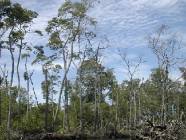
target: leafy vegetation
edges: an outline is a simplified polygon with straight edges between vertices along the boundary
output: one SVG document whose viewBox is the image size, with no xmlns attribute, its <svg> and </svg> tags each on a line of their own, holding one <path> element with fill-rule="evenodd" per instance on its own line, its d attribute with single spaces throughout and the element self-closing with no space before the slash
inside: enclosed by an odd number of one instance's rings
<svg viewBox="0 0 186 140">
<path fill-rule="evenodd" d="M 0 52 L 8 51 L 10 59 L 10 63 L 0 67 L 0 139 L 6 140 L 18 139 L 29 134 L 50 133 L 79 135 L 84 134 L 91 136 L 103 136 L 112 133 L 117 133 L 133 135 L 133 132 L 138 132 L 145 127 L 144 124 L 149 121 L 152 126 L 158 125 L 162 127 L 169 126 L 170 122 L 178 122 L 175 126 L 179 123 L 185 126 L 186 100 L 186 68 L 182 65 L 185 60 L 184 58 L 178 58 L 180 50 L 182 52 L 182 45 L 175 34 L 169 35 L 168 30 L 164 25 L 149 38 L 149 47 L 155 55 L 158 61 L 158 67 L 153 69 L 148 79 L 144 79 L 136 78 L 136 73 L 144 61 L 141 57 L 136 60 L 132 60 L 122 51 L 118 49 L 118 55 L 123 63 L 128 72 L 123 76 L 129 78 L 121 83 L 118 82 L 113 71 L 107 68 L 102 64 L 101 57 L 102 52 L 107 49 L 103 42 L 95 43 L 96 35 L 93 30 L 97 23 L 94 18 L 88 16 L 87 12 L 92 6 L 92 2 L 85 0 L 78 2 L 72 2 L 68 0 L 64 2 L 58 11 L 58 15 L 50 20 L 46 28 L 46 32 L 49 36 L 48 43 L 41 46 L 31 46 L 32 42 L 27 42 L 25 37 L 28 33 L 37 35 L 44 38 L 46 34 L 38 30 L 30 31 L 33 21 L 39 15 L 35 12 L 24 8 L 19 4 L 15 4 L 8 2 L 0 2 Z M 28 65 L 40 65 L 42 68 L 40 71 L 44 78 L 41 83 L 42 93 L 37 93 L 36 92 L 32 78 L 35 73 L 30 71 Z M 173 66 L 178 68 L 183 75 L 174 80 L 170 76 L 170 70 Z M 76 79 L 70 79 L 71 69 L 76 69 Z M 39 102 L 37 96 L 38 94 L 42 94 L 45 102 Z M 20 73 L 20 67 L 24 69 L 24 74 Z M 21 81 L 21 77 L 26 81 Z M 28 59 L 32 60 L 31 64 Z"/>
</svg>

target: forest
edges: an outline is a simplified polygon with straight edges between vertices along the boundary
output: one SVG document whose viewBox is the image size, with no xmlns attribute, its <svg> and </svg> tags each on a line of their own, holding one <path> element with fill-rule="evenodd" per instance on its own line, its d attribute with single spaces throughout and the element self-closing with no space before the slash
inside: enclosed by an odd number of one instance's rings
<svg viewBox="0 0 186 140">
<path fill-rule="evenodd" d="M 102 63 L 103 53 L 109 48 L 108 41 L 103 38 L 100 42 L 98 37 L 94 31 L 97 23 L 96 19 L 88 14 L 89 10 L 100 4 L 97 1 L 85 0 L 74 1 L 68 0 L 61 4 L 57 15 L 48 21 L 45 31 L 37 30 L 32 30 L 32 25 L 39 15 L 37 12 L 23 7 L 21 3 L 16 3 L 6 0 L 0 2 L 0 108 L 0 140 L 61 140 L 80 139 L 84 140 L 88 139 L 122 139 L 126 140 L 131 139 L 138 140 L 186 140 L 186 58 L 184 54 L 185 47 L 178 35 L 174 32 L 166 25 L 155 28 L 153 33 L 146 38 L 146 49 L 149 49 L 155 58 L 156 66 L 151 71 L 150 75 L 146 78 L 137 77 L 140 68 L 147 60 L 140 56 L 133 59 L 123 50 L 116 48 L 119 57 L 125 71 L 121 76 L 126 78 L 121 82 L 118 81 L 113 69 L 108 68 Z M 25 38 L 31 34 L 39 39 L 44 38 L 48 41 L 38 46 L 32 45 L 34 40 Z M 40 74 L 43 78 L 38 78 L 37 84 L 34 79 L 35 71 L 30 71 L 30 67 L 40 66 Z M 180 74 L 176 77 L 172 78 L 170 73 L 171 69 L 178 70 Z M 36 85 L 40 85 L 41 89 L 39 94 Z M 75 74 L 75 79 L 69 78 Z M 42 102 L 38 97 L 38 95 L 42 97 Z"/>
</svg>

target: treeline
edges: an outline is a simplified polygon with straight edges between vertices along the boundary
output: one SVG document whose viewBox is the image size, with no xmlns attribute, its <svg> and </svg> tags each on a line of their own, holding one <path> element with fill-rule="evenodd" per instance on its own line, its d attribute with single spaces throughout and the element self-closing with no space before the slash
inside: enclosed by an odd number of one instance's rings
<svg viewBox="0 0 186 140">
<path fill-rule="evenodd" d="M 153 69 L 148 79 L 144 79 L 136 78 L 136 75 L 145 60 L 141 57 L 134 60 L 129 58 L 125 53 L 120 50 L 118 52 L 126 72 L 123 76 L 129 78 L 121 83 L 118 82 L 112 70 L 103 66 L 101 56 L 102 52 L 107 48 L 104 41 L 95 41 L 99 40 L 94 32 L 96 24 L 96 20 L 87 14 L 89 9 L 93 7 L 93 2 L 86 0 L 79 2 L 72 2 L 68 0 L 64 2 L 58 11 L 58 15 L 50 20 L 46 28 L 45 33 L 39 30 L 32 30 L 33 20 L 39 15 L 35 12 L 24 8 L 18 3 L 0 2 L 0 53 L 8 52 L 7 58 L 0 57 L 1 63 L 6 59 L 10 60 L 0 67 L 0 139 L 4 139 L 11 140 L 27 133 L 33 133 L 52 132 L 68 134 L 68 133 L 96 135 L 103 135 L 112 129 L 119 132 L 125 132 L 134 129 L 138 129 L 144 122 L 149 121 L 153 124 L 164 126 L 171 121 L 185 122 L 186 104 L 186 68 L 184 67 L 185 59 L 182 55 L 183 53 L 183 47 L 176 33 L 170 33 L 167 26 L 162 26 L 148 38 L 149 43 L 147 45 L 155 55 L 157 59 L 157 68 Z M 42 93 L 36 93 L 35 86 L 33 79 L 34 71 L 29 70 L 29 65 L 39 65 L 42 67 L 41 72 L 45 80 L 41 82 Z M 29 42 L 25 39 L 28 34 L 32 34 L 41 38 L 45 38 L 48 33 L 48 42 L 42 46 L 32 46 L 33 42 Z M 176 79 L 170 79 L 170 68 L 179 69 L 182 75 Z M 76 70 L 76 79 L 73 80 L 69 78 L 71 68 Z M 37 97 L 38 94 L 42 94 L 45 102 L 41 104 Z M 24 69 L 24 73 L 20 70 L 20 68 Z"/>
</svg>

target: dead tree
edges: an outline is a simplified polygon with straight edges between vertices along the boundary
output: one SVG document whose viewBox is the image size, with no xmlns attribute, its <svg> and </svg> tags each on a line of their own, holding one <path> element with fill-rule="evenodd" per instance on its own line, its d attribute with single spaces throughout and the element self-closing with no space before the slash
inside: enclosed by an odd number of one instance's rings
<svg viewBox="0 0 186 140">
<path fill-rule="evenodd" d="M 149 38 L 149 47 L 155 55 L 157 59 L 158 63 L 158 67 L 161 72 L 160 71 L 160 75 L 161 79 L 159 92 L 161 93 L 162 98 L 161 117 L 161 124 L 164 125 L 165 125 L 167 121 L 167 117 L 168 95 L 167 95 L 169 91 L 170 87 L 169 83 L 169 79 L 170 69 L 174 66 L 180 63 L 184 63 L 183 62 L 185 59 L 181 56 L 179 56 L 179 52 L 181 51 L 182 45 L 181 47 L 181 42 L 177 34 L 173 34 L 168 32 L 168 27 L 164 25 L 162 25 L 155 34 L 156 35 L 151 35 Z"/>
<path fill-rule="evenodd" d="M 132 126 L 132 122 L 135 122 L 134 123 L 134 127 L 136 127 L 137 123 L 137 94 L 134 88 L 134 77 L 141 64 L 144 62 L 142 58 L 143 57 L 140 57 L 136 60 L 130 60 L 125 53 L 123 55 L 121 51 L 122 50 L 118 50 L 123 63 L 126 68 L 128 77 L 130 81 L 129 82 L 129 121 L 130 125 L 129 126 L 129 131 L 133 125 Z M 133 121 L 132 120 L 132 105 L 133 103 L 134 113 Z"/>
</svg>

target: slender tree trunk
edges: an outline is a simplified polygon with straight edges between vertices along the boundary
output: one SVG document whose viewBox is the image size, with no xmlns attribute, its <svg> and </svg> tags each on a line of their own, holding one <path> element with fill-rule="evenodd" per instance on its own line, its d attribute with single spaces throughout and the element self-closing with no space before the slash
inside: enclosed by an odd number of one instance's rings
<svg viewBox="0 0 186 140">
<path fill-rule="evenodd" d="M 116 127 L 117 129 L 118 121 L 118 109 L 119 103 L 118 105 L 119 101 L 118 102 L 119 99 L 118 92 L 116 92 L 116 112 L 115 117 L 116 123 Z"/>
<path fill-rule="evenodd" d="M 61 83 L 60 91 L 58 100 L 58 104 L 54 114 L 53 123 L 54 121 L 54 128 L 55 126 L 56 120 L 58 115 L 61 103 L 61 100 L 64 87 L 65 79 L 67 75 L 67 71 L 66 73 L 65 71 L 63 79 Z"/>
<path fill-rule="evenodd" d="M 132 124 L 132 102 L 131 95 L 130 93 L 129 106 L 129 130 L 131 130 Z"/>
<path fill-rule="evenodd" d="M 134 98 L 134 127 L 136 127 L 137 117 L 137 110 L 136 97 L 136 92 L 134 90 L 133 94 Z"/>
<path fill-rule="evenodd" d="M 27 79 L 27 119 L 29 117 L 30 107 L 30 92 L 29 94 L 30 86 L 29 79 Z"/>
<path fill-rule="evenodd" d="M 71 60 L 70 60 L 68 65 L 65 69 L 64 71 L 64 75 L 61 83 L 59 95 L 57 108 L 56 109 L 55 114 L 53 120 L 55 121 L 53 121 L 55 125 L 57 117 L 61 103 L 62 94 L 64 89 L 65 89 L 65 80 L 67 77 L 67 75 L 69 71 L 72 61 L 72 57 Z"/>
<path fill-rule="evenodd" d="M 166 65 L 166 67 L 164 71 L 163 70 L 163 74 L 165 74 L 165 78 L 163 75 L 162 77 L 163 81 L 162 86 L 162 125 L 165 125 L 167 120 L 167 109 L 166 105 L 167 107 L 167 102 L 165 102 L 167 99 L 167 95 L 166 97 L 167 93 L 168 79 L 168 65 Z"/>
<path fill-rule="evenodd" d="M 180 105 L 179 101 L 180 103 L 180 98 L 178 94 L 177 108 L 177 120 L 179 120 L 180 116 L 179 114 L 180 110 L 179 103 Z"/>
<path fill-rule="evenodd" d="M 68 124 L 67 120 L 68 122 L 67 109 L 68 100 L 67 85 L 67 75 L 64 75 L 64 85 L 63 83 L 64 95 L 65 99 L 64 104 L 64 114 L 63 123 L 63 127 L 66 131 L 66 128 L 68 128 Z M 69 67 L 67 65 L 67 57 L 66 59 L 67 55 L 65 51 L 65 48 L 63 51 L 63 58 L 64 66 L 64 70 L 66 74 L 68 73 L 68 69 Z"/>
<path fill-rule="evenodd" d="M 98 124 L 97 124 L 99 129 L 100 127 L 102 130 L 102 124 L 101 126 L 102 122 L 102 115 L 101 117 L 102 113 L 101 115 L 102 110 L 101 109 L 102 95 L 102 88 L 100 84 L 101 80 L 99 75 L 99 84 L 97 88 L 98 88 L 98 109 L 97 118 Z"/>
<path fill-rule="evenodd" d="M 165 88 L 165 83 L 163 83 L 162 96 L 162 125 L 165 125 L 166 123 L 166 117 L 167 119 L 166 114 L 166 110 L 165 97 L 165 93 L 166 91 L 165 90 L 166 86 Z"/>
<path fill-rule="evenodd" d="M 21 83 L 20 78 L 19 67 L 21 58 L 22 48 L 22 39 L 21 41 L 21 45 L 20 45 L 18 57 L 16 69 L 17 69 L 17 75 L 18 89 L 18 114 L 21 115 L 21 111 L 20 113 L 21 107 L 21 102 L 20 104 L 21 100 L 21 90 L 20 92 L 21 88 Z M 22 126 L 22 120 L 19 121 L 21 121 L 20 123 Z"/>
<path fill-rule="evenodd" d="M 27 66 L 27 62 L 28 58 L 26 56 L 25 63 L 25 70 L 27 74 L 26 83 L 27 81 L 27 111 L 26 116 L 27 114 L 27 120 L 29 118 L 30 104 L 30 93 L 29 95 L 30 85 L 29 74 Z"/>
<path fill-rule="evenodd" d="M 46 97 L 45 97 L 46 99 L 45 103 L 46 101 L 45 114 L 45 131 L 48 132 L 48 116 L 49 108 L 48 110 L 49 104 L 49 91 L 48 78 L 48 70 L 46 69 L 44 69 L 45 81 L 45 91 Z"/>
<path fill-rule="evenodd" d="M 133 93 L 133 88 L 132 90 L 133 86 L 133 82 L 132 84 L 133 80 L 132 82 L 133 78 L 132 77 L 130 78 L 131 84 L 129 85 L 130 87 L 129 91 L 130 89 L 129 94 L 130 94 L 129 96 L 129 100 L 130 106 L 129 107 L 130 111 L 129 114 L 130 118 L 129 116 L 130 125 L 128 126 L 130 126 L 129 130 L 131 130 L 132 125 L 133 127 L 132 116 L 132 107 Z"/>
<path fill-rule="evenodd" d="M 6 74 L 5 73 L 7 72 L 3 71 L 2 72 L 3 74 L 2 79 L 0 76 L 0 127 L 2 123 L 2 96 L 4 89 L 3 84 L 5 84 L 5 88 L 6 88 Z M 5 90 L 5 91 L 6 91 L 7 90 Z"/>
<path fill-rule="evenodd" d="M 94 114 L 94 132 L 96 132 L 97 131 L 97 120 L 98 118 L 97 118 L 97 112 L 99 112 L 97 111 L 97 78 L 96 78 L 96 81 L 95 81 L 95 93 L 94 93 L 94 110 L 96 111 L 94 113 L 96 113 Z M 97 77 L 97 76 L 96 76 Z"/>
<path fill-rule="evenodd" d="M 8 90 L 9 99 L 8 112 L 7 128 L 7 140 L 11 140 L 11 127 L 12 121 L 11 123 L 12 115 L 12 96 L 11 89 L 13 84 L 14 72 L 14 65 L 15 67 L 14 60 L 14 56 L 12 48 L 12 45 L 10 37 L 9 36 L 10 43 L 9 52 L 10 50 L 12 64 L 11 67 L 11 73 L 10 84 Z"/>
<path fill-rule="evenodd" d="M 39 108 L 39 104 L 35 90 L 34 85 L 32 78 L 32 76 L 33 72 L 29 77 L 31 85 L 32 85 L 32 91 L 33 91 L 36 102 L 38 108 Z"/>
<path fill-rule="evenodd" d="M 11 89 L 11 87 L 8 88 L 9 101 L 8 110 L 8 114 L 7 127 L 7 140 L 11 140 L 11 121 L 12 117 L 11 119 L 12 109 L 12 102 L 11 104 L 12 100 Z"/>
<path fill-rule="evenodd" d="M 164 125 L 165 123 L 165 105 L 164 100 L 165 102 L 164 97 L 165 99 L 164 94 L 163 92 L 162 95 L 162 106 L 161 110 L 162 114 L 161 119 L 161 124 Z"/>
<path fill-rule="evenodd" d="M 129 129 L 129 117 L 128 113 L 130 112 L 129 109 L 129 104 L 130 104 L 128 99 L 127 104 L 127 110 L 126 108 L 127 112 L 126 119 L 127 127 L 128 131 Z"/>
<path fill-rule="evenodd" d="M 82 134 L 83 131 L 83 120 L 82 120 L 82 114 L 84 113 L 82 112 L 83 110 L 82 110 L 83 104 L 82 104 L 82 91 L 84 91 L 82 90 L 82 85 L 80 84 L 79 88 L 80 88 L 80 132 Z M 81 83 L 81 72 L 80 72 L 80 81 L 79 82 Z M 81 70 L 80 70 L 81 71 Z"/>
<path fill-rule="evenodd" d="M 65 87 L 65 80 L 67 77 L 67 75 L 69 71 L 73 58 L 72 56 L 75 54 L 73 54 L 74 52 L 74 43 L 77 36 L 79 32 L 79 30 L 77 30 L 77 31 L 73 37 L 72 42 L 71 40 L 71 45 L 70 56 L 71 56 L 69 60 L 69 62 L 67 62 L 67 55 L 64 53 L 66 53 L 65 48 L 69 40 L 69 38 L 67 39 L 63 47 L 64 48 L 62 52 L 63 52 L 63 60 L 65 69 L 63 78 L 61 83 L 59 95 L 57 108 L 56 109 L 54 117 L 54 122 L 55 124 L 56 120 L 59 110 L 61 103 L 61 99 L 63 91 L 63 90 Z M 80 28 L 81 18 L 80 18 L 78 22 L 78 29 Z"/>
<path fill-rule="evenodd" d="M 63 122 L 64 120 L 63 125 L 65 130 L 69 130 L 68 116 L 68 85 L 67 76 L 65 79 L 65 86 L 63 87 L 65 87 L 64 91 L 65 97 L 64 112 L 64 119 Z"/>
<path fill-rule="evenodd" d="M 141 123 L 141 102 L 140 93 L 138 96 L 138 119 L 139 117 L 138 121 L 139 120 L 138 124 L 140 125 Z"/>
<path fill-rule="evenodd" d="M 19 109 L 19 114 L 20 112 L 20 97 L 21 99 L 20 95 L 21 97 L 20 92 L 21 84 L 20 80 L 19 67 L 21 58 L 22 48 L 22 39 L 21 41 L 21 45 L 19 49 L 18 59 L 16 68 L 17 70 L 17 74 L 18 88 L 18 95 Z"/>
<path fill-rule="evenodd" d="M 129 98 L 130 102 L 129 100 L 130 104 L 130 114 L 129 112 L 130 118 L 129 116 L 130 120 L 129 118 L 130 122 L 130 129 L 129 129 L 130 131 L 133 125 L 132 111 L 133 109 L 132 110 L 133 96 L 134 96 L 133 91 L 133 80 L 132 76 L 130 76 L 130 80 L 131 82 L 129 86 L 130 86 L 130 90 L 129 88 L 130 92 L 129 95 L 130 93 L 129 97 L 130 96 Z"/>
<path fill-rule="evenodd" d="M 55 110 L 54 97 L 54 93 L 53 92 L 49 93 L 51 94 L 51 98 L 52 106 L 52 118 L 54 118 L 55 114 Z M 54 131 L 54 121 L 52 119 L 52 131 Z"/>
</svg>

